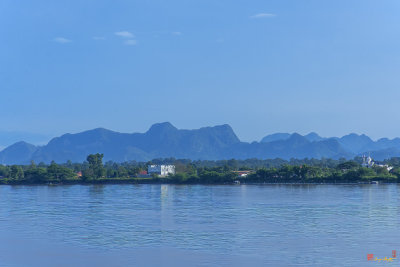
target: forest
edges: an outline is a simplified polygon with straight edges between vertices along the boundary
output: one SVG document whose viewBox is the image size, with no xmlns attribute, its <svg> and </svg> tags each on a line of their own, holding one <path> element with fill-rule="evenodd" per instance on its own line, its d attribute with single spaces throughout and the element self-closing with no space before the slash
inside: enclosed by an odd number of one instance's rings
<svg viewBox="0 0 400 267">
<path fill-rule="evenodd" d="M 393 158 L 380 162 L 393 167 L 390 171 L 384 167 L 374 166 L 370 168 L 362 167 L 362 160 L 359 156 L 351 160 L 341 159 L 337 160 L 329 159 L 292 159 L 288 161 L 279 159 L 216 160 L 218 161 L 204 160 L 193 161 L 188 159 L 177 159 L 173 158 L 157 159 L 147 162 L 139 162 L 133 161 L 121 163 L 111 162 L 103 163 L 103 154 L 89 154 L 87 160 L 81 163 L 73 163 L 69 161 L 60 165 L 54 161 L 49 164 L 31 162 L 27 165 L 0 165 L 0 184 L 70 184 L 105 183 L 165 183 L 188 184 L 218 184 L 247 183 L 368 183 L 372 181 L 378 181 L 390 183 L 397 183 L 400 179 L 400 158 Z M 165 177 L 159 177 L 155 175 L 143 177 L 139 174 L 146 173 L 147 166 L 154 164 L 175 164 L 176 174 Z M 246 176 L 240 176 L 240 171 L 246 171 Z"/>
</svg>

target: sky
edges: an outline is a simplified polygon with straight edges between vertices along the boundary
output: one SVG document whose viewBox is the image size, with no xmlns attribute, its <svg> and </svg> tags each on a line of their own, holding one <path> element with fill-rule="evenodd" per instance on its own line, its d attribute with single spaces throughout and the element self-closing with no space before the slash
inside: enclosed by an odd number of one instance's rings
<svg viewBox="0 0 400 267">
<path fill-rule="evenodd" d="M 400 127 L 398 123 L 400 94 L 400 1 L 396 0 L 238 0 L 234 1 L 222 0 L 73 0 L 55 1 L 1 0 L 0 6 L 0 131 L 25 133 L 48 137 L 102 127 L 121 132 L 145 132 L 154 123 L 169 121 L 179 129 L 191 129 L 228 123 L 242 141 L 257 141 L 267 134 L 278 132 L 318 133 L 322 136 L 342 136 L 351 132 L 367 134 L 374 139 L 400 137 Z"/>
</svg>

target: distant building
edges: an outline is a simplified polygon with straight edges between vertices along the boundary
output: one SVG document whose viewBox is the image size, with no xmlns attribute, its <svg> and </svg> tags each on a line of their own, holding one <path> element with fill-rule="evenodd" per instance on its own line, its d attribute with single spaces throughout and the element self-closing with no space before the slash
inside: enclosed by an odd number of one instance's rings
<svg viewBox="0 0 400 267">
<path fill-rule="evenodd" d="M 150 175 L 149 175 L 147 171 L 143 170 L 141 170 L 137 175 L 138 178 L 148 178 L 152 176 Z"/>
<path fill-rule="evenodd" d="M 147 171 L 149 175 L 155 174 L 163 177 L 167 176 L 170 174 L 174 175 L 175 173 L 175 166 L 173 165 L 149 165 L 148 167 L 148 171 Z"/>
<path fill-rule="evenodd" d="M 251 173 L 253 172 L 248 170 L 246 171 L 231 171 L 234 173 L 239 177 L 245 177 Z"/>
<path fill-rule="evenodd" d="M 362 167 L 372 168 L 374 166 L 378 167 L 385 168 L 389 171 L 393 169 L 393 167 L 386 164 L 379 164 L 373 161 L 373 160 L 370 156 L 366 157 L 364 154 L 363 158 Z"/>
<path fill-rule="evenodd" d="M 80 177 L 78 178 L 82 177 L 82 172 L 80 171 L 76 173 L 77 177 Z"/>
<path fill-rule="evenodd" d="M 363 161 L 361 165 L 363 166 L 361 167 L 365 167 L 370 168 L 374 166 L 375 164 L 375 163 L 370 156 L 366 157 L 367 156 L 363 155 Z"/>
</svg>

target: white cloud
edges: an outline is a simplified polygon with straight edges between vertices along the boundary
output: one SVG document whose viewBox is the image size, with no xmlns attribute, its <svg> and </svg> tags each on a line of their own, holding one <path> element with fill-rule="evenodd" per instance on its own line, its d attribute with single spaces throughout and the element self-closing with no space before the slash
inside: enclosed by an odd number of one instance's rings
<svg viewBox="0 0 400 267">
<path fill-rule="evenodd" d="M 57 37 L 52 40 L 58 43 L 62 43 L 63 44 L 72 42 L 73 41 L 62 37 Z"/>
<path fill-rule="evenodd" d="M 123 43 L 126 45 L 128 45 L 133 46 L 137 44 L 137 41 L 135 40 L 127 40 Z"/>
<path fill-rule="evenodd" d="M 172 32 L 172 35 L 178 36 L 182 35 L 182 32 L 176 31 L 177 32 Z"/>
<path fill-rule="evenodd" d="M 256 14 L 252 16 L 249 17 L 253 19 L 269 18 L 274 17 L 277 15 L 270 13 L 258 13 L 260 14 Z"/>
<path fill-rule="evenodd" d="M 136 36 L 130 32 L 126 31 L 121 31 L 113 33 L 117 36 L 125 38 L 133 38 Z"/>
<path fill-rule="evenodd" d="M 104 40 L 107 38 L 99 36 L 95 36 L 91 38 L 94 40 Z"/>
</svg>

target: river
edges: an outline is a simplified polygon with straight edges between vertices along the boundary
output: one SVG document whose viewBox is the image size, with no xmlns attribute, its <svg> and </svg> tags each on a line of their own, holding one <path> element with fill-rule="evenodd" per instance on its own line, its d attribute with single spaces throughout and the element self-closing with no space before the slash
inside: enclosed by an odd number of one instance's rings
<svg viewBox="0 0 400 267">
<path fill-rule="evenodd" d="M 366 259 L 369 253 L 380 259 L 392 257 L 392 251 L 400 252 L 400 225 L 399 186 L 395 185 L 194 185 L 153 185 L 81 185 L 59 186 L 0 186 L 0 266 L 192 266 L 362 266 L 373 262 Z M 389 266 L 400 264 L 395 260 L 384 265 Z"/>
</svg>

